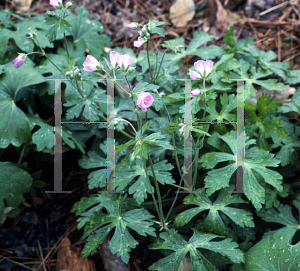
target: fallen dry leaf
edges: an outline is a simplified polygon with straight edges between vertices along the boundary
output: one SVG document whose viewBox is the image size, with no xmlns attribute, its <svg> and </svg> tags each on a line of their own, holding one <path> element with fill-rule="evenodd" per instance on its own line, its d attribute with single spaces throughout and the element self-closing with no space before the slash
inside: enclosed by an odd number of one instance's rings
<svg viewBox="0 0 300 271">
<path fill-rule="evenodd" d="M 57 257 L 56 268 L 57 271 L 96 271 L 95 265 L 93 261 L 92 261 L 87 258 L 81 260 L 81 250 L 80 248 L 75 246 L 76 245 L 71 245 L 70 239 L 67 237 L 62 240 L 61 245 L 57 253 Z"/>
<path fill-rule="evenodd" d="M 170 7 L 170 19 L 174 26 L 179 27 L 184 27 L 187 23 L 189 21 L 194 17 L 195 13 L 195 5 L 193 0 L 176 0 L 174 4 Z"/>
<path fill-rule="evenodd" d="M 129 263 L 127 264 L 122 261 L 120 257 L 117 256 L 117 254 L 112 254 L 109 248 L 109 243 L 108 245 L 109 240 L 109 236 L 108 234 L 100 246 L 100 248 L 99 253 L 103 263 L 104 267 L 106 271 L 129 271 L 130 269 L 130 265 Z"/>
<path fill-rule="evenodd" d="M 15 0 L 15 1 L 18 5 L 18 10 L 22 12 L 25 12 L 29 10 L 32 2 L 34 0 Z"/>
</svg>

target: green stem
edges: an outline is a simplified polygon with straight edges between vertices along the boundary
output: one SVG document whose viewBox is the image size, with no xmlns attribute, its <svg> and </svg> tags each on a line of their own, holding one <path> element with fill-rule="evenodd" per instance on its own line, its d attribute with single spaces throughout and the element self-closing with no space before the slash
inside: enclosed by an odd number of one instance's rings
<svg viewBox="0 0 300 271">
<path fill-rule="evenodd" d="M 129 93 L 120 85 L 115 81 L 116 84 L 124 91 L 130 96 L 132 96 L 131 93 Z M 110 73 L 108 73 L 103 69 L 104 72 L 112 79 L 114 79 L 108 74 Z M 114 72 L 114 76 L 115 78 L 115 74 Z"/>
<path fill-rule="evenodd" d="M 155 82 L 157 79 L 159 74 L 163 61 L 164 57 L 166 53 L 169 49 L 167 48 L 164 52 L 162 58 L 162 60 L 161 60 L 159 68 L 155 78 Z"/>
<path fill-rule="evenodd" d="M 179 163 L 177 154 L 176 149 L 175 142 L 174 133 L 170 134 L 172 135 L 172 141 L 174 149 L 175 158 L 177 167 L 180 175 L 181 175 L 181 177 L 183 176 L 181 172 Z M 171 123 L 171 119 L 168 111 L 163 101 L 162 103 L 163 105 L 167 114 L 169 122 Z M 159 95 L 158 91 L 156 90 L 155 90 L 158 95 Z"/>
<path fill-rule="evenodd" d="M 153 166 L 152 160 L 148 152 L 148 157 L 150 165 L 153 175 L 155 185 L 158 197 L 159 207 L 160 208 L 162 227 L 165 228 L 165 222 L 163 214 L 162 205 L 161 197 L 159 188 L 155 173 Z"/>
<path fill-rule="evenodd" d="M 81 91 L 81 88 L 80 88 L 78 83 L 77 76 L 75 78 L 77 88 L 82 97 L 85 97 L 82 89 Z"/>
<path fill-rule="evenodd" d="M 118 128 L 115 129 L 120 132 L 126 136 L 132 139 L 136 138 L 132 136 L 126 132 Z M 107 118 L 103 117 L 105 116 L 100 116 L 106 121 L 107 121 Z"/>
<path fill-rule="evenodd" d="M 196 149 L 195 143 L 194 139 L 193 138 L 192 136 L 194 148 L 194 150 L 197 149 L 196 150 L 195 153 L 195 171 L 193 179 L 192 187 L 192 191 L 194 191 L 196 180 L 198 171 L 197 166 L 198 168 L 198 156 L 200 148 L 199 150 L 198 148 Z M 198 143 L 199 138 L 199 136 L 197 141 Z"/>
<path fill-rule="evenodd" d="M 149 41 L 147 41 L 147 57 L 149 69 L 151 77 L 152 82 L 154 78 L 153 77 L 153 76 L 150 64 L 149 51 Z"/>
<path fill-rule="evenodd" d="M 24 154 L 25 148 L 25 147 L 28 145 L 24 143 L 24 145 L 23 145 L 19 160 L 18 161 L 18 165 L 20 165 L 22 158 Z"/>
<path fill-rule="evenodd" d="M 53 64 L 55 63 L 45 54 L 45 56 L 57 69 L 61 72 L 63 71 L 55 65 L 57 64 Z"/>
<path fill-rule="evenodd" d="M 68 50 L 67 42 L 65 32 L 64 34 L 64 39 L 66 50 L 68 57 L 70 57 Z"/>
<path fill-rule="evenodd" d="M 203 78 L 203 82 L 204 96 L 204 104 L 205 108 L 203 114 L 202 120 L 203 122 L 205 117 L 206 111 L 206 97 L 205 82 L 205 78 Z"/>
<path fill-rule="evenodd" d="M 183 178 L 184 174 L 182 174 L 181 177 L 179 184 L 179 186 L 173 202 L 171 207 L 166 217 L 166 222 L 168 219 L 169 215 L 170 215 L 173 208 L 178 197 L 179 191 Z M 192 166 L 195 161 L 197 161 L 197 155 L 195 155 L 195 157 L 193 161 L 190 165 L 186 170 L 188 172 L 191 166 Z M 197 151 L 198 153 L 198 150 Z"/>
<path fill-rule="evenodd" d="M 186 55 L 184 57 L 187 67 L 189 67 L 189 66 Z"/>
</svg>

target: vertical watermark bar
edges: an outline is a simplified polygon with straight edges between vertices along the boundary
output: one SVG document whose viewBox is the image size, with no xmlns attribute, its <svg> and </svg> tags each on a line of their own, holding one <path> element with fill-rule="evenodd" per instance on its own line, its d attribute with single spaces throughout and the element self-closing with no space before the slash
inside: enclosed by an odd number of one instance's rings
<svg viewBox="0 0 300 271">
<path fill-rule="evenodd" d="M 45 193 L 71 193 L 71 191 L 62 191 L 62 135 L 61 118 L 62 112 L 61 89 L 61 81 L 62 79 L 46 79 L 47 80 L 54 80 L 55 91 L 54 96 L 54 113 L 55 117 L 54 138 L 54 191 L 45 191 Z M 62 80 L 70 80 L 68 79 L 64 79 Z"/>
<path fill-rule="evenodd" d="M 245 159 L 245 126 L 244 122 L 245 118 L 244 101 L 244 80 L 242 79 L 230 79 L 233 80 L 237 80 L 237 130 L 236 134 L 237 144 L 237 157 L 236 164 L 237 168 L 236 181 L 236 191 L 230 191 L 227 193 L 255 193 L 252 191 L 244 191 L 244 179 L 245 165 L 244 167 Z"/>
<path fill-rule="evenodd" d="M 185 114 L 184 121 L 185 125 L 184 134 L 185 141 L 184 160 L 184 178 L 185 188 L 187 188 L 188 189 L 180 192 L 184 193 L 191 193 L 192 191 L 192 148 L 191 129 L 188 128 L 190 128 L 192 123 L 192 116 L 191 95 L 191 79 L 186 79 L 188 80 L 185 80 Z M 187 171 L 185 170 L 189 168 L 190 169 L 186 172 Z"/>
<path fill-rule="evenodd" d="M 185 82 L 185 102 L 184 106 L 185 110 L 184 116 L 184 126 L 185 124 L 184 133 L 185 148 L 184 153 L 184 164 L 183 168 L 184 172 L 183 173 L 185 190 L 183 191 L 176 191 L 176 193 L 198 193 L 201 191 L 192 191 L 192 137 L 191 133 L 192 129 L 191 130 L 192 124 L 192 114 L 191 87 L 191 83 L 192 79 L 176 79 L 179 80 L 184 80 Z"/>
<path fill-rule="evenodd" d="M 115 167 L 115 146 L 114 131 L 115 127 L 114 125 L 115 119 L 114 96 L 114 82 L 117 80 L 122 80 L 120 79 L 106 79 L 107 83 L 107 191 L 99 191 L 99 193 L 122 193 L 122 191 L 115 191 L 115 171 L 114 173 Z"/>
</svg>

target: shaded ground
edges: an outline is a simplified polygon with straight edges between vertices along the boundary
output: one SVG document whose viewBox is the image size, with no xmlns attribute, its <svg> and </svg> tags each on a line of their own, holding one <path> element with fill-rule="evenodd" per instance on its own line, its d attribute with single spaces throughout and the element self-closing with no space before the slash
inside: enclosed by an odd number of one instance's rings
<svg viewBox="0 0 300 271">
<path fill-rule="evenodd" d="M 68 236 L 72 243 L 82 248 L 84 243 L 80 240 L 83 231 L 76 228 L 77 224 L 75 215 L 70 211 L 74 203 L 78 201 L 81 197 L 96 193 L 97 189 L 90 191 L 87 186 L 87 177 L 91 171 L 80 168 L 77 162 L 81 155 L 79 151 L 71 150 L 63 154 L 63 190 L 71 190 L 72 194 L 46 194 L 45 191 L 53 189 L 53 156 L 46 154 L 36 154 L 40 164 L 28 162 L 34 172 L 43 168 L 43 174 L 41 180 L 45 181 L 47 185 L 45 189 L 39 190 L 37 194 L 26 194 L 23 203 L 19 205 L 22 210 L 21 214 L 14 220 L 7 220 L 0 230 L 0 253 L 5 257 L 31 268 L 40 268 L 35 270 L 56 270 L 57 250 L 63 237 Z M 273 61 L 287 61 L 292 69 L 300 69 L 300 52 L 299 1 L 295 1 L 285 4 L 279 8 L 261 15 L 270 8 L 285 2 L 283 1 L 259 1 L 223 0 L 219 6 L 215 0 L 203 1 L 195 1 L 196 8 L 194 18 L 183 27 L 177 28 L 172 25 L 163 26 L 166 31 L 166 39 L 172 39 L 178 37 L 184 37 L 187 46 L 196 31 L 201 30 L 217 36 L 214 40 L 206 45 L 216 44 L 223 47 L 222 38 L 229 26 L 233 24 L 235 28 L 235 34 L 237 38 L 247 38 L 256 35 L 256 46 L 262 50 L 273 50 L 279 57 Z M 97 19 L 103 24 L 106 34 L 110 36 L 112 47 L 133 48 L 133 41 L 138 39 L 138 31 L 130 30 L 126 27 L 132 20 L 142 24 L 148 22 L 150 17 L 157 20 L 169 21 L 169 12 L 172 1 L 167 0 L 163 1 L 121 0 L 107 1 L 85 0 L 83 1 L 73 1 L 74 6 L 84 5 L 90 13 L 90 19 Z M 145 237 L 137 236 L 140 245 L 131 253 L 130 270 L 145 270 L 162 255 L 155 251 L 148 251 Z M 43 14 L 50 9 L 49 2 L 39 0 L 32 3 L 28 12 Z M 0 270 L 27 270 L 29 269 L 5 260 L 1 256 L 0 261 Z M 104 270 L 104 265 L 101 259 L 101 252 L 89 257 L 95 264 L 95 270 Z M 0 1 L 1 8 L 18 11 L 20 7 L 13 1 Z M 163 49 L 159 46 L 163 40 L 160 36 L 153 35 L 152 41 L 158 50 Z M 188 55 L 187 59 L 190 68 L 198 58 Z M 299 194 L 299 188 L 295 194 L 282 201 L 289 203 Z M 262 222 L 259 218 L 256 222 L 258 235 Z M 7 160 L 17 162 L 19 157 L 7 157 Z M 138 53 L 144 47 L 133 49 Z M 177 170 L 173 170 L 175 179 Z M 183 68 L 188 68 L 184 63 Z M 9 148 L 5 151 L 9 153 Z"/>
</svg>

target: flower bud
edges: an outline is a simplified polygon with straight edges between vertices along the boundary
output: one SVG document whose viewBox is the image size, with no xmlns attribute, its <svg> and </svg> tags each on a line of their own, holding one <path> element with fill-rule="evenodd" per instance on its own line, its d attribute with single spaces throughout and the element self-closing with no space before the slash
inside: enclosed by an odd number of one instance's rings
<svg viewBox="0 0 300 271">
<path fill-rule="evenodd" d="M 65 8 L 67 9 L 73 5 L 72 2 L 70 2 L 70 1 L 66 3 Z"/>
<path fill-rule="evenodd" d="M 138 24 L 138 23 L 133 22 L 131 23 L 127 26 L 129 29 L 137 29 L 139 25 Z"/>
<path fill-rule="evenodd" d="M 130 67 L 127 72 L 130 74 L 134 72 L 136 68 L 137 67 Z"/>
<path fill-rule="evenodd" d="M 148 32 L 146 28 L 146 26 L 144 26 L 141 31 L 141 38 L 144 38 L 149 39 L 150 38 L 150 34 Z"/>
</svg>

